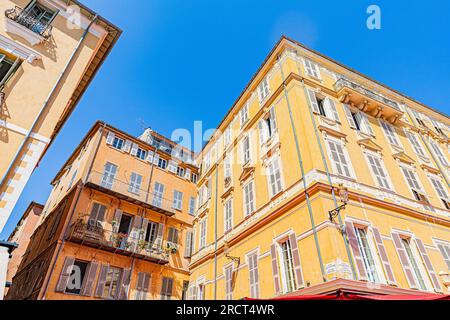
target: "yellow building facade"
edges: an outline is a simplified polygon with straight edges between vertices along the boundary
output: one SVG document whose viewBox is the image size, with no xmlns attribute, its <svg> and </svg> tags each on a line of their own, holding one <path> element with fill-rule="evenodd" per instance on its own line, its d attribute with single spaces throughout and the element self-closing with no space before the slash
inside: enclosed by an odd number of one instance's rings
<svg viewBox="0 0 450 320">
<path fill-rule="evenodd" d="M 448 293 L 450 260 L 449 136 L 450 121 L 448 116 L 426 106 L 284 36 L 277 44 L 227 114 L 196 160 L 201 170 L 198 185 L 198 207 L 194 223 L 194 253 L 191 260 L 189 294 L 190 299 L 212 299 L 269 298 L 292 294 L 321 294 L 345 288 L 353 292 L 392 294 Z"/>
<path fill-rule="evenodd" d="M 116 42 L 121 32 L 117 27 L 76 1 L 44 0 L 3 0 L 0 4 L 0 108 L 0 231 L 2 230 L 32 172 L 65 122 L 72 112 L 94 76 Z"/>
</svg>

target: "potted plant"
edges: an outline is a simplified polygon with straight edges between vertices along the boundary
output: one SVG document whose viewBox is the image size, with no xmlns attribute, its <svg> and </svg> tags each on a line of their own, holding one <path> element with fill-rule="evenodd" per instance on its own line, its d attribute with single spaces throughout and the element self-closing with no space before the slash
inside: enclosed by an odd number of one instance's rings
<svg viewBox="0 0 450 320">
<path fill-rule="evenodd" d="M 173 254 L 177 253 L 177 245 L 171 242 L 167 242 L 166 247 L 166 251 Z"/>
</svg>

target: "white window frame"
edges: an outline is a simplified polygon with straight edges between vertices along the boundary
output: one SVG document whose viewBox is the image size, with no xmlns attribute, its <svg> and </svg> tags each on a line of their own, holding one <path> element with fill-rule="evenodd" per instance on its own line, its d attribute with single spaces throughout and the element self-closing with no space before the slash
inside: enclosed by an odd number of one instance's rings
<svg viewBox="0 0 450 320">
<path fill-rule="evenodd" d="M 430 144 L 432 148 L 434 153 L 437 157 L 442 165 L 446 167 L 449 167 L 449 163 L 446 157 L 442 151 L 438 143 L 431 139 L 430 140 Z"/>
<path fill-rule="evenodd" d="M 330 160 L 333 171 L 334 174 L 338 176 L 345 177 L 351 179 L 356 179 L 356 175 L 354 170 L 353 167 L 352 162 L 347 150 L 345 142 L 344 142 L 340 139 L 331 136 L 327 136 L 325 140 L 327 143 L 325 144 L 327 149 L 328 156 Z M 343 156 L 344 156 L 349 173 L 349 176 L 345 175 L 344 170 L 342 174 L 340 173 L 334 160 L 332 154 L 330 143 L 338 144 L 341 147 Z M 339 164 L 342 166 L 342 163 Z M 343 166 L 342 169 L 344 169 Z"/>
<path fill-rule="evenodd" d="M 269 97 L 271 92 L 270 90 L 270 86 L 267 75 L 264 79 L 262 79 L 260 84 L 259 84 L 257 89 L 259 101 L 261 105 L 268 97 Z"/>
<path fill-rule="evenodd" d="M 279 260 L 278 262 L 281 279 L 283 293 L 288 293 L 292 292 L 296 290 L 296 286 L 297 280 L 295 276 L 295 270 L 294 259 L 292 249 L 292 245 L 290 242 L 290 238 L 286 237 L 281 240 L 277 241 L 277 248 Z M 288 259 L 291 264 L 290 272 L 292 273 L 290 277 L 291 277 L 291 284 L 292 290 L 289 290 L 286 276 L 288 271 L 289 272 L 286 268 L 285 262 L 283 254 L 283 249 L 282 245 L 285 243 L 289 243 Z"/>
<path fill-rule="evenodd" d="M 224 218 L 224 233 L 226 233 L 230 232 L 233 228 L 233 198 L 229 198 L 225 200 L 223 208 Z"/>
<path fill-rule="evenodd" d="M 322 79 L 321 77 L 320 68 L 318 64 L 309 59 L 304 58 L 303 60 L 303 64 L 305 69 L 306 76 L 307 75 L 316 79 L 320 80 Z"/>
<path fill-rule="evenodd" d="M 266 166 L 266 170 L 267 182 L 270 198 L 272 198 L 281 192 L 285 189 L 283 172 L 283 168 L 281 159 L 281 155 L 277 154 L 273 156 L 273 157 L 269 159 Z M 277 187 L 275 194 L 272 189 L 271 174 L 271 167 L 274 163 L 275 161 L 277 162 L 279 173 L 280 171 L 280 185 L 281 187 L 279 191 Z M 275 179 L 274 177 L 274 182 L 276 182 Z"/>
<path fill-rule="evenodd" d="M 258 248 L 246 254 L 246 260 L 248 268 L 249 276 L 249 285 L 250 297 L 253 298 L 259 298 L 260 294 L 260 282 L 259 261 L 260 252 L 259 254 L 259 248 Z M 252 286 L 252 283 L 251 274 L 253 269 L 253 274 L 255 274 L 255 270 L 258 275 L 258 279 L 253 279 L 254 282 Z M 252 266 L 255 268 L 251 268 L 251 264 L 250 261 L 253 257 L 257 258 L 255 260 L 256 266 Z"/>
<path fill-rule="evenodd" d="M 196 205 L 196 198 L 192 196 L 191 196 L 189 200 L 189 208 L 188 213 L 191 215 L 195 215 Z"/>
<path fill-rule="evenodd" d="M 403 178 L 404 176 L 405 183 L 409 188 L 410 193 L 413 199 L 417 201 L 416 197 L 412 190 L 412 189 L 426 197 L 427 195 L 424 188 L 422 183 L 415 169 L 412 167 L 408 165 L 404 164 L 400 164 L 400 170 L 402 173 Z M 411 173 L 414 178 L 413 180 L 416 182 L 417 186 L 415 187 L 411 186 L 405 173 L 403 169 L 407 170 Z M 416 188 L 418 187 L 419 189 Z"/>
<path fill-rule="evenodd" d="M 414 132 L 410 132 L 405 130 L 405 134 L 407 137 L 409 142 L 413 149 L 416 154 L 417 155 L 423 158 L 428 158 L 422 144 L 419 140 L 417 136 Z"/>
<path fill-rule="evenodd" d="M 244 136 L 242 140 L 242 155 L 243 165 L 250 163 L 252 161 L 251 152 L 251 138 L 250 134 L 248 134 Z M 248 147 L 247 149 L 246 142 L 248 142 Z"/>
<path fill-rule="evenodd" d="M 146 159 L 148 155 L 148 151 L 142 148 L 138 147 L 136 151 L 136 156 L 137 158 L 142 160 L 146 160 Z"/>
<path fill-rule="evenodd" d="M 200 223 L 199 242 L 199 247 L 198 249 L 200 250 L 206 247 L 207 231 L 207 219 L 206 217 L 202 219 Z"/>
<path fill-rule="evenodd" d="M 256 210 L 256 206 L 255 201 L 256 201 L 255 196 L 255 183 L 253 179 L 250 179 L 243 187 L 243 201 L 244 213 L 245 217 L 251 216 Z M 248 199 L 247 198 L 247 193 L 250 193 L 252 197 L 251 196 L 251 200 L 249 195 Z M 252 186 L 249 188 L 250 184 Z"/>
<path fill-rule="evenodd" d="M 174 190 L 173 193 L 173 202 L 172 207 L 177 210 L 182 210 L 183 192 L 176 190 Z"/>
<path fill-rule="evenodd" d="M 241 129 L 249 120 L 249 104 L 247 101 L 242 107 L 239 112 L 240 125 Z"/>
<path fill-rule="evenodd" d="M 130 176 L 130 180 L 129 184 L 128 191 L 137 195 L 141 194 L 140 193 L 141 186 L 142 184 L 143 176 L 135 172 L 132 172 Z M 139 179 L 140 177 L 140 181 L 139 183 Z"/>
<path fill-rule="evenodd" d="M 403 149 L 403 145 L 402 145 L 399 137 L 394 126 L 388 123 L 383 120 L 379 119 L 380 126 L 382 127 L 382 130 L 386 139 L 390 145 L 398 148 Z"/>
<path fill-rule="evenodd" d="M 229 146 L 231 142 L 232 136 L 231 124 L 229 125 L 228 125 L 224 131 L 224 149 L 225 149 Z"/>
<path fill-rule="evenodd" d="M 373 179 L 376 185 L 381 189 L 383 189 L 391 191 L 395 191 L 393 184 L 391 180 L 389 172 L 388 172 L 381 155 L 377 153 L 369 151 L 370 150 L 365 150 L 364 154 L 365 154 L 366 161 Z M 377 170 L 382 170 L 384 175 L 385 175 L 384 179 L 388 186 L 387 187 L 382 185 L 381 186 L 376 173 L 375 173 L 373 168 L 370 162 L 370 157 L 374 158 L 379 162 L 380 168 L 377 167 Z M 383 176 L 379 178 L 383 180 Z"/>
<path fill-rule="evenodd" d="M 430 182 L 430 183 L 433 187 L 435 191 L 437 198 L 443 203 L 441 204 L 445 206 L 444 202 L 442 201 L 446 201 L 450 206 L 450 199 L 449 195 L 442 182 L 442 179 L 437 175 L 435 175 L 430 173 L 427 175 Z M 443 192 L 443 195 L 439 194 Z M 436 184 L 437 185 L 439 186 L 437 188 Z M 437 190 L 440 189 L 442 190 Z"/>
<path fill-rule="evenodd" d="M 115 149 L 119 150 L 123 150 L 125 146 L 125 139 L 123 139 L 117 136 L 114 136 L 113 140 L 111 144 L 111 146 Z M 120 141 L 121 142 L 121 146 L 119 149 L 118 145 Z M 117 142 L 117 145 L 116 143 Z"/>
</svg>

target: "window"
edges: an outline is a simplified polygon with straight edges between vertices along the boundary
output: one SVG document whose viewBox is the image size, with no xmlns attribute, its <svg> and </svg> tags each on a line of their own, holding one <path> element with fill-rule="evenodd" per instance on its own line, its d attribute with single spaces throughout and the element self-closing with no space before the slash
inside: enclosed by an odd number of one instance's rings
<svg viewBox="0 0 450 320">
<path fill-rule="evenodd" d="M 105 285 L 104 285 L 102 297 L 111 299 L 115 299 L 118 297 L 119 287 L 119 280 L 121 276 L 122 272 L 122 269 L 115 267 L 109 267 L 107 273 Z"/>
<path fill-rule="evenodd" d="M 231 125 L 230 125 L 225 129 L 224 134 L 224 149 L 230 145 L 231 141 L 231 132 L 232 134 L 231 129 Z"/>
<path fill-rule="evenodd" d="M 93 226 L 101 226 L 101 223 L 104 221 L 105 217 L 106 209 L 108 209 L 104 205 L 97 203 L 93 203 L 90 214 L 88 222 L 88 225 Z"/>
<path fill-rule="evenodd" d="M 118 137 L 114 137 L 114 139 L 112 145 L 115 148 L 119 150 L 122 150 L 124 146 L 124 140 Z"/>
<path fill-rule="evenodd" d="M 267 78 L 263 79 L 258 87 L 257 92 L 258 90 L 258 95 L 260 103 L 261 103 L 268 97 L 270 93 L 269 84 Z"/>
<path fill-rule="evenodd" d="M 198 179 L 198 175 L 194 173 L 192 173 L 191 176 L 191 182 L 196 183 L 197 183 Z"/>
<path fill-rule="evenodd" d="M 246 124 L 249 119 L 248 108 L 248 103 L 246 103 L 241 109 L 239 112 L 240 122 L 241 127 Z"/>
<path fill-rule="evenodd" d="M 182 291 L 182 295 L 181 300 L 187 300 L 187 295 L 189 287 L 189 281 L 184 280 L 183 283 Z"/>
<path fill-rule="evenodd" d="M 158 207 L 162 207 L 162 203 L 164 190 L 164 185 L 160 183 L 156 182 L 155 181 L 153 199 L 152 204 Z"/>
<path fill-rule="evenodd" d="M 199 284 L 198 287 L 198 293 L 196 298 L 198 299 L 196 300 L 205 300 L 205 288 L 204 284 Z"/>
<path fill-rule="evenodd" d="M 224 231 L 225 233 L 228 232 L 232 229 L 233 225 L 233 211 L 232 204 L 233 206 L 232 199 L 230 199 L 226 201 L 224 207 Z"/>
<path fill-rule="evenodd" d="M 162 158 L 160 158 L 159 157 L 157 166 L 162 169 L 165 170 L 167 167 L 167 160 Z"/>
<path fill-rule="evenodd" d="M 417 254 L 413 252 L 415 251 L 411 245 L 411 239 L 402 238 L 402 243 L 405 249 L 407 257 L 412 267 L 413 274 L 418 284 L 420 289 L 426 291 L 427 289 L 424 278 L 423 278 L 417 261 L 415 257 L 416 257 Z"/>
<path fill-rule="evenodd" d="M 334 100 L 328 97 L 321 95 L 317 94 L 312 90 L 308 88 L 308 98 L 312 109 L 314 113 L 319 114 L 324 117 L 340 122 L 339 116 L 336 107 Z"/>
<path fill-rule="evenodd" d="M 178 229 L 171 227 L 170 227 L 168 231 L 168 236 L 167 241 L 172 244 L 177 245 L 178 243 Z"/>
<path fill-rule="evenodd" d="M 306 72 L 307 75 L 315 78 L 320 79 L 320 71 L 318 65 L 309 60 L 305 59 L 304 60 L 304 64 Z"/>
<path fill-rule="evenodd" d="M 281 252 L 281 266 L 283 283 L 285 292 L 292 292 L 296 288 L 294 272 L 293 257 L 292 253 L 290 240 L 286 240 L 280 244 Z"/>
<path fill-rule="evenodd" d="M 422 191 L 422 189 L 414 172 L 410 169 L 402 166 L 401 168 L 403 173 L 412 192 L 416 200 L 424 203 L 428 203 L 428 201 L 426 197 Z"/>
<path fill-rule="evenodd" d="M 273 106 L 269 111 L 267 115 L 262 119 L 260 121 L 258 124 L 260 139 L 260 143 L 261 145 L 265 143 L 272 138 L 275 134 L 277 130 L 277 125 L 276 123 L 275 110 Z"/>
<path fill-rule="evenodd" d="M 77 170 L 76 169 L 72 176 L 70 181 L 69 182 L 67 190 L 69 190 L 72 186 L 77 174 Z"/>
<path fill-rule="evenodd" d="M 390 144 L 399 147 L 401 147 L 401 144 L 400 144 L 396 134 L 395 130 L 393 126 L 383 121 L 380 121 L 381 125 L 383 128 L 385 134 Z"/>
<path fill-rule="evenodd" d="M 146 150 L 139 148 L 137 148 L 136 155 L 136 157 L 142 160 L 145 160 L 147 157 L 148 152 Z"/>
<path fill-rule="evenodd" d="M 437 246 L 439 249 L 446 263 L 448 268 L 450 269 L 450 246 L 449 244 L 439 243 L 438 242 Z"/>
<path fill-rule="evenodd" d="M 4 54 L 0 53 L 0 90 L 2 90 L 4 86 L 14 73 L 20 63 L 20 59 L 18 58 L 15 60 L 10 59 Z"/>
<path fill-rule="evenodd" d="M 88 263 L 83 261 L 75 260 L 71 269 L 71 273 L 69 277 L 69 280 L 65 289 L 64 293 L 79 295 L 81 292 L 81 287 L 84 281 L 85 276 L 88 265 Z"/>
<path fill-rule="evenodd" d="M 244 165 L 250 162 L 251 158 L 250 143 L 250 139 L 249 135 L 246 135 L 243 140 L 242 144 L 243 160 Z"/>
<path fill-rule="evenodd" d="M 224 160 L 224 180 L 227 181 L 228 177 L 231 181 L 232 175 L 232 160 L 230 155 L 227 155 L 225 159 Z"/>
<path fill-rule="evenodd" d="M 374 133 L 370 125 L 368 118 L 366 114 L 358 110 L 353 111 L 348 105 L 345 105 L 344 108 L 349 125 L 351 128 L 369 135 L 374 135 Z"/>
<path fill-rule="evenodd" d="M 259 298 L 259 283 L 258 262 L 258 257 L 257 253 L 253 253 L 248 256 L 248 258 L 249 278 L 250 286 L 250 297 L 253 298 Z"/>
<path fill-rule="evenodd" d="M 244 186 L 244 204 L 245 216 L 248 216 L 252 214 L 255 210 L 254 190 L 254 183 L 252 179 L 251 181 Z"/>
<path fill-rule="evenodd" d="M 450 210 L 450 200 L 444 187 L 442 184 L 440 179 L 436 176 L 431 176 L 430 174 L 429 178 L 434 187 L 436 192 L 438 196 L 442 202 L 444 206 L 447 210 Z"/>
<path fill-rule="evenodd" d="M 192 256 L 194 243 L 194 232 L 189 230 L 186 231 L 185 246 L 184 258 L 189 258 Z"/>
<path fill-rule="evenodd" d="M 177 175 L 181 177 L 185 177 L 185 168 L 183 168 L 179 166 L 177 166 Z"/>
<path fill-rule="evenodd" d="M 195 197 L 192 197 L 191 195 L 189 203 L 189 208 L 188 213 L 191 215 L 195 215 L 195 211 L 196 201 Z"/>
<path fill-rule="evenodd" d="M 149 290 L 151 278 L 151 274 L 142 272 L 139 272 L 138 275 L 137 285 L 136 289 L 135 300 L 147 300 L 147 294 Z"/>
<path fill-rule="evenodd" d="M 440 148 L 436 142 L 432 140 L 430 140 L 430 144 L 435 153 L 442 165 L 447 166 L 448 166 L 448 164 L 447 160 L 445 156 L 442 152 Z"/>
<path fill-rule="evenodd" d="M 201 249 L 205 247 L 206 245 L 206 234 L 207 222 L 206 218 L 202 220 L 200 224 L 200 234 L 199 249 Z"/>
<path fill-rule="evenodd" d="M 417 154 L 423 157 L 426 157 L 425 153 L 422 147 L 422 146 L 418 140 L 417 136 L 413 133 L 409 132 L 406 132 L 406 135 L 412 146 L 416 154 Z"/>
<path fill-rule="evenodd" d="M 161 300 L 170 300 L 172 296 L 173 286 L 173 278 L 163 277 L 161 292 Z"/>
<path fill-rule="evenodd" d="M 268 165 L 269 190 L 272 197 L 276 195 L 282 191 L 282 183 L 280 166 L 279 161 L 280 161 L 278 157 L 274 157 L 270 162 Z"/>
<path fill-rule="evenodd" d="M 108 189 L 112 189 L 115 178 L 115 176 L 117 172 L 117 166 L 109 162 L 107 162 L 104 167 L 104 172 L 102 177 L 101 186 Z"/>
<path fill-rule="evenodd" d="M 440 135 L 446 136 L 443 130 L 442 131 L 443 126 L 442 124 L 435 120 L 431 118 L 430 117 L 431 122 L 433 125 L 437 133 L 442 134 Z"/>
<path fill-rule="evenodd" d="M 233 298 L 233 267 L 231 266 L 227 266 L 224 271 L 225 285 L 225 299 L 228 300 L 232 300 Z"/>
<path fill-rule="evenodd" d="M 332 162 L 334 166 L 335 171 L 337 174 L 352 178 L 352 176 L 350 168 L 349 163 L 343 149 L 342 143 L 340 141 L 332 140 L 328 140 L 328 143 L 331 155 Z"/>
<path fill-rule="evenodd" d="M 369 153 L 367 153 L 366 156 L 368 160 L 371 170 L 376 180 L 378 187 L 386 189 L 391 190 L 391 187 L 386 173 L 385 168 L 380 157 Z"/>
<path fill-rule="evenodd" d="M 141 185 L 142 181 L 142 176 L 138 174 L 133 172 L 131 175 L 130 180 L 128 191 L 135 194 L 139 194 L 140 192 Z"/>
<path fill-rule="evenodd" d="M 147 227 L 146 233 L 145 236 L 145 240 L 149 245 L 150 248 L 152 248 L 155 243 L 157 235 L 158 229 L 158 224 L 154 222 L 150 221 L 149 220 Z"/>
<path fill-rule="evenodd" d="M 178 210 L 182 210 L 182 203 L 183 193 L 179 191 L 175 190 L 174 190 L 173 207 L 173 208 Z"/>
<path fill-rule="evenodd" d="M 33 0 L 24 10 L 22 14 L 16 19 L 17 22 L 36 33 L 43 35 L 57 14 L 57 11 L 53 11 L 42 5 L 35 0 Z"/>
<path fill-rule="evenodd" d="M 355 228 L 357 241 L 362 257 L 369 281 L 375 283 L 379 283 L 380 279 L 377 273 L 374 257 L 372 254 L 371 248 L 368 239 L 367 234 L 367 230 L 362 228 Z"/>
</svg>

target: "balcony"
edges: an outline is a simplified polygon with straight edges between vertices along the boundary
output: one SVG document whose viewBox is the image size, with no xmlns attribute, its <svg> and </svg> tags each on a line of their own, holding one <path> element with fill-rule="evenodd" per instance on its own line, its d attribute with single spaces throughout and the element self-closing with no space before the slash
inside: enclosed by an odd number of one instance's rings
<svg viewBox="0 0 450 320">
<path fill-rule="evenodd" d="M 341 102 L 355 106 L 360 110 L 369 114 L 377 118 L 382 118 L 394 124 L 403 114 L 403 113 L 396 102 L 385 97 L 362 86 L 346 79 L 341 78 L 334 84 L 334 88 Z"/>
<path fill-rule="evenodd" d="M 172 207 L 174 201 L 164 198 L 157 193 L 136 188 L 131 186 L 130 183 L 121 181 L 112 177 L 96 171 L 92 171 L 89 176 L 86 183 L 87 186 L 118 198 L 135 204 L 168 216 L 173 216 L 177 211 Z"/>
<path fill-rule="evenodd" d="M 71 225 L 67 239 L 70 241 L 98 249 L 126 256 L 130 256 L 146 260 L 163 265 L 169 263 L 169 252 L 162 249 L 165 245 L 163 244 L 159 247 L 152 245 L 141 239 L 111 231 L 106 230 L 99 224 L 86 222 L 87 218 L 81 218 Z"/>
<path fill-rule="evenodd" d="M 45 23 L 38 19 L 29 11 L 25 11 L 21 8 L 17 6 L 13 8 L 5 11 L 6 21 L 6 31 L 12 33 L 16 34 L 23 37 L 33 45 L 39 44 L 46 40 L 50 38 L 52 34 L 52 27 L 50 23 Z"/>
</svg>

